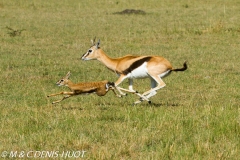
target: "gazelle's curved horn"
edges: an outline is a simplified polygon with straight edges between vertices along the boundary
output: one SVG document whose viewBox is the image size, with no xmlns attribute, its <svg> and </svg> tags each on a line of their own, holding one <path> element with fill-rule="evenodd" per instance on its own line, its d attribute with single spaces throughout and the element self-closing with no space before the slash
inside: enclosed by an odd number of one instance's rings
<svg viewBox="0 0 240 160">
<path fill-rule="evenodd" d="M 94 39 L 91 40 L 93 46 L 94 45 L 95 45 L 96 36 L 95 35 Z"/>
<path fill-rule="evenodd" d="M 100 44 L 100 39 L 99 39 L 96 45 L 96 48 L 97 50 Z"/>
</svg>

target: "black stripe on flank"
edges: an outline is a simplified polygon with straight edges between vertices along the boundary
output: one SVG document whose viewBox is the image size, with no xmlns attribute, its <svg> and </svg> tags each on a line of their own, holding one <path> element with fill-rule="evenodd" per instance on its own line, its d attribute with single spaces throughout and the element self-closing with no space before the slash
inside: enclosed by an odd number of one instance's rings
<svg viewBox="0 0 240 160">
<path fill-rule="evenodd" d="M 131 72 L 135 69 L 142 65 L 144 62 L 148 62 L 151 58 L 152 57 L 145 57 L 143 58 L 138 60 L 133 63 L 129 66 L 130 67 L 126 69 L 122 72 L 125 76 L 126 75 Z"/>
</svg>

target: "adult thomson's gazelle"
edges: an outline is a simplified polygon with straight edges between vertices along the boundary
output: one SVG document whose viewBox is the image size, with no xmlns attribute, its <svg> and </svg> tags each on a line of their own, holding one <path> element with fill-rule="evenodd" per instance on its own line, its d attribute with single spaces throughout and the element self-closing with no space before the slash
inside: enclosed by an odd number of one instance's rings
<svg viewBox="0 0 240 160">
<path fill-rule="evenodd" d="M 187 64 L 185 61 L 182 68 L 174 69 L 168 60 L 160 56 L 139 56 L 127 55 L 122 57 L 116 58 L 111 58 L 99 47 L 100 43 L 100 39 L 95 45 L 95 38 L 92 42 L 92 46 L 88 49 L 86 53 L 82 55 L 81 60 L 97 60 L 101 62 L 109 69 L 119 75 L 118 79 L 115 83 L 116 88 L 121 95 L 126 95 L 122 91 L 128 92 L 136 94 L 140 96 L 140 100 L 135 102 L 135 104 L 142 102 L 144 100 L 151 102 L 149 98 L 156 95 L 156 91 L 162 88 L 166 85 L 162 79 L 168 75 L 173 71 L 185 71 L 187 68 Z M 133 79 L 147 78 L 147 77 L 151 79 L 151 89 L 147 91 L 142 94 L 139 93 L 133 89 Z M 118 86 L 124 79 L 129 79 L 129 89 L 125 89 Z"/>
<path fill-rule="evenodd" d="M 119 95 L 117 95 L 114 89 L 115 89 L 114 83 L 112 82 L 106 81 L 108 80 L 93 82 L 88 82 L 74 83 L 69 80 L 70 74 L 70 72 L 68 72 L 65 77 L 64 77 L 57 82 L 56 84 L 59 86 L 66 86 L 72 91 L 68 92 L 61 92 L 54 94 L 48 95 L 47 97 L 55 96 L 60 95 L 67 95 L 60 100 L 51 103 L 53 104 L 61 102 L 61 101 L 70 97 L 76 95 L 86 94 L 95 93 L 99 96 L 103 96 L 110 90 L 112 90 L 113 91 L 115 95 L 119 97 Z"/>
</svg>

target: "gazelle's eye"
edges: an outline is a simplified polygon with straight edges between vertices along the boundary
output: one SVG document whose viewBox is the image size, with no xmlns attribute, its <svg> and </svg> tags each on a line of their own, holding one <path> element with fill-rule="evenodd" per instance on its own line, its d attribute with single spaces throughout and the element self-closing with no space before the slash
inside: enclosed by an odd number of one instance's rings
<svg viewBox="0 0 240 160">
<path fill-rule="evenodd" d="M 93 51 L 91 50 L 87 51 L 90 53 Z"/>
</svg>

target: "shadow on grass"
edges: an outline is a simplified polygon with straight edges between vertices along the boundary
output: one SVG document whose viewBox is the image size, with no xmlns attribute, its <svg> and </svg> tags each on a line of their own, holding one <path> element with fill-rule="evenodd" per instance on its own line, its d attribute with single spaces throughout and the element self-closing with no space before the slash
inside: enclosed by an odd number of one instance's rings
<svg viewBox="0 0 240 160">
<path fill-rule="evenodd" d="M 112 14 L 126 15 L 135 14 L 136 16 L 136 14 L 140 15 L 144 15 L 147 13 L 145 11 L 141 10 L 130 9 L 126 9 L 120 12 L 115 12 Z"/>
<path fill-rule="evenodd" d="M 78 107 L 68 106 L 62 106 L 62 109 L 65 110 L 83 110 L 83 108 L 82 107 Z"/>
<path fill-rule="evenodd" d="M 173 103 L 175 102 L 171 103 L 149 103 L 151 104 L 145 103 L 140 104 L 138 105 L 140 106 L 149 107 L 177 107 L 182 105 L 178 103 Z M 133 106 L 139 106 L 135 105 Z"/>
<path fill-rule="evenodd" d="M 178 103 L 150 103 L 151 104 L 144 102 L 140 103 L 142 104 L 128 104 L 129 107 L 178 107 L 182 105 Z M 119 102 L 119 104 L 103 103 L 97 103 L 93 105 L 98 109 L 103 111 L 106 110 L 107 110 L 112 107 L 121 105 Z M 62 109 L 65 110 L 84 110 L 84 108 L 80 106 L 62 106 Z M 126 106 L 126 104 L 123 105 Z"/>
<path fill-rule="evenodd" d="M 95 108 L 96 106 L 96 109 L 102 110 L 106 110 L 111 107 L 116 106 L 116 104 L 106 103 L 94 103 L 96 104 L 92 104 Z M 62 106 L 62 109 L 65 110 L 84 110 L 84 107 L 79 106 L 75 105 L 77 106 L 64 105 L 66 106 Z"/>
</svg>

